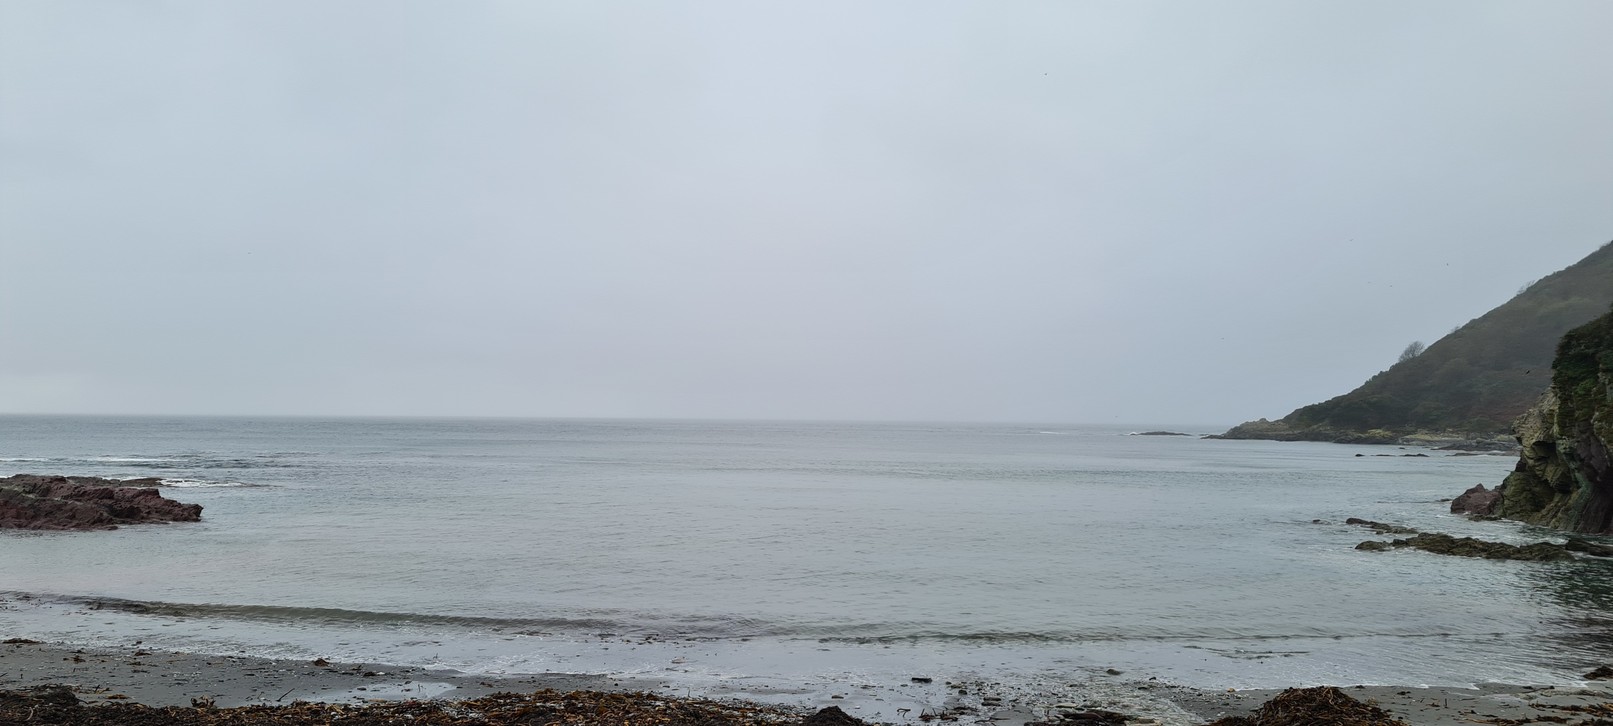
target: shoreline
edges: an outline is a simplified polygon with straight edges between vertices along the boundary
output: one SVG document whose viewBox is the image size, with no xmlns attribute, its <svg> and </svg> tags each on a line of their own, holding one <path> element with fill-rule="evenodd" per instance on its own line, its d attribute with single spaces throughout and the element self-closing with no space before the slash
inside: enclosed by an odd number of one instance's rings
<svg viewBox="0 0 1613 726">
<path fill-rule="evenodd" d="M 496 677 L 469 675 L 455 671 L 372 663 L 342 663 L 264 658 L 244 655 L 226 656 L 123 648 L 95 649 L 30 641 L 0 643 L 0 691 L 47 685 L 67 685 L 86 703 L 128 701 L 151 706 L 191 706 L 193 699 L 208 699 L 220 708 L 255 705 L 288 704 L 297 701 L 333 703 L 362 703 L 378 699 L 393 700 L 426 699 L 465 700 L 503 691 L 537 690 L 618 692 L 655 690 L 659 682 L 587 674 L 551 673 Z"/>
<path fill-rule="evenodd" d="M 134 703 L 154 707 L 189 707 L 200 702 L 222 708 L 320 703 L 358 705 L 412 701 L 465 701 L 502 693 L 529 693 L 541 691 L 623 694 L 628 701 L 710 701 L 745 704 L 775 713 L 805 716 L 826 705 L 842 705 L 854 716 L 869 709 L 856 695 L 836 697 L 803 692 L 797 702 L 760 704 L 726 693 L 655 693 L 667 687 L 662 682 L 597 674 L 553 673 L 490 676 L 372 663 L 338 663 L 148 651 L 141 649 L 86 649 L 65 645 L 29 641 L 0 643 L 0 692 L 50 685 L 66 686 L 86 705 Z M 1084 684 L 1072 683 L 1068 692 L 1015 692 L 988 682 L 947 683 L 927 708 L 869 721 L 898 724 L 937 720 L 1012 726 L 1059 720 L 1061 714 L 1104 709 L 1128 715 L 1127 723 L 1185 726 L 1250 714 L 1282 691 L 1274 689 L 1212 691 L 1148 680 L 1104 690 L 1104 698 L 1078 698 Z M 1351 697 L 1378 705 L 1392 715 L 1417 726 L 1454 726 L 1488 721 L 1501 723 L 1568 717 L 1567 724 L 1588 713 L 1560 708 L 1599 709 L 1598 715 L 1613 715 L 1613 681 L 1603 680 L 1570 687 L 1482 683 L 1476 688 L 1369 685 L 1339 685 Z"/>
</svg>

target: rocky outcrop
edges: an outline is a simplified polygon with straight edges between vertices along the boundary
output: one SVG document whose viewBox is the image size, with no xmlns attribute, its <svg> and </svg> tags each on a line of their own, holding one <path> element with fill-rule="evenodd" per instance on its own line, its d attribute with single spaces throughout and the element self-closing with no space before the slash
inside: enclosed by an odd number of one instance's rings
<svg viewBox="0 0 1613 726">
<path fill-rule="evenodd" d="M 1553 366 L 1552 386 L 1538 404 L 1516 420 L 1513 431 L 1522 448 L 1515 470 L 1503 481 L 1501 501 L 1495 511 L 1500 516 L 1565 530 L 1592 534 L 1613 534 L 1613 412 L 1613 312 L 1562 337 Z"/>
<path fill-rule="evenodd" d="M 1351 517 L 1345 520 L 1346 524 L 1351 525 L 1368 527 L 1378 534 L 1418 534 L 1419 530 L 1400 526 Z"/>
<path fill-rule="evenodd" d="M 1379 534 L 1408 534 L 1414 536 L 1387 541 L 1370 540 L 1359 543 L 1355 549 L 1365 551 L 1388 551 L 1401 548 L 1411 548 L 1439 554 L 1490 559 L 1536 561 L 1556 561 L 1574 559 L 1576 553 L 1605 558 L 1613 557 L 1613 547 L 1570 537 L 1565 544 L 1542 542 L 1519 546 L 1439 533 L 1424 533 L 1416 529 L 1352 517 L 1345 520 L 1345 524 L 1367 527 Z M 1483 486 L 1478 486 L 1468 492 L 1483 491 Z"/>
<path fill-rule="evenodd" d="M 1489 559 L 1545 562 L 1575 559 L 1567 546 L 1544 542 L 1520 546 L 1480 540 L 1468 537 L 1457 537 L 1441 533 L 1421 533 L 1409 538 L 1397 539 L 1390 542 L 1366 541 L 1357 545 L 1356 549 L 1366 551 L 1384 551 L 1401 548 L 1413 548 L 1438 554 Z"/>
<path fill-rule="evenodd" d="M 1211 439 L 1297 441 L 1311 441 L 1356 444 L 1392 444 L 1400 442 L 1402 436 L 1395 432 L 1382 429 L 1374 429 L 1363 431 L 1340 429 L 1324 426 L 1293 426 L 1285 420 L 1271 421 L 1263 418 L 1256 421 L 1245 422 L 1221 434 L 1203 437 Z"/>
<path fill-rule="evenodd" d="M 23 474 L 0 479 L 0 527 L 36 530 L 97 530 L 114 529 L 123 524 L 200 521 L 202 506 L 194 504 L 184 504 L 164 497 L 153 487 L 127 486 L 128 482 L 91 477 L 44 476 Z"/>
<path fill-rule="evenodd" d="M 1478 484 L 1452 500 L 1450 507 L 1451 513 L 1485 516 L 1493 515 L 1501 497 L 1500 487 L 1494 490 L 1488 489 L 1482 484 Z"/>
</svg>

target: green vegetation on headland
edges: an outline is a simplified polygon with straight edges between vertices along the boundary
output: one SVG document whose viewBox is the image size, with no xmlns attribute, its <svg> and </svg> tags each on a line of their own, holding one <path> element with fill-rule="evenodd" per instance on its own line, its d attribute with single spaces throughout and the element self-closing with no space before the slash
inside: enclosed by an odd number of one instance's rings
<svg viewBox="0 0 1613 726">
<path fill-rule="evenodd" d="M 1390 443 L 1417 432 L 1457 432 L 1480 437 L 1506 434 L 1512 421 L 1531 407 L 1549 383 L 1547 370 L 1560 337 L 1606 311 L 1613 302 L 1613 243 L 1609 243 L 1575 264 L 1530 285 L 1506 303 L 1455 330 L 1419 352 L 1412 353 L 1351 392 L 1320 403 L 1305 406 L 1274 422 L 1263 419 L 1236 426 L 1218 438 L 1326 441 L 1346 443 Z"/>
<path fill-rule="evenodd" d="M 1500 499 L 1493 512 L 1501 516 L 1556 528 L 1587 533 L 1613 534 L 1613 310 L 1605 316 L 1569 332 L 1561 341 L 1553 366 L 1552 385 L 1544 397 L 1517 422 L 1516 435 L 1522 447 L 1519 463 L 1500 488 Z"/>
</svg>

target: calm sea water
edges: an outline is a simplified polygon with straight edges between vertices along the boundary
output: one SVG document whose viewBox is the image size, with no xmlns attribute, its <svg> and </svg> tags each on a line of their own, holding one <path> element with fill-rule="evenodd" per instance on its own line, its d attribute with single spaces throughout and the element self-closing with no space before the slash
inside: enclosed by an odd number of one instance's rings
<svg viewBox="0 0 1613 726">
<path fill-rule="evenodd" d="M 1370 533 L 1341 523 L 1352 516 L 1515 542 L 1550 533 L 1450 516 L 1443 500 L 1476 483 L 1498 483 L 1513 460 L 1492 456 L 1409 458 L 1399 448 L 1127 436 L 1128 429 L 1102 426 L 522 420 L 355 420 L 2 417 L 0 421 L 0 471 L 169 478 L 168 496 L 205 505 L 204 522 L 91 533 L 0 533 L 0 632 L 88 644 L 133 643 L 183 650 L 405 662 L 479 672 L 610 672 L 762 692 L 794 682 L 851 683 L 918 672 L 940 676 L 1083 678 L 1108 668 L 1200 687 L 1271 687 L 1307 683 L 1567 682 L 1613 653 L 1613 569 L 1603 563 L 1529 564 L 1353 550 Z"/>
</svg>

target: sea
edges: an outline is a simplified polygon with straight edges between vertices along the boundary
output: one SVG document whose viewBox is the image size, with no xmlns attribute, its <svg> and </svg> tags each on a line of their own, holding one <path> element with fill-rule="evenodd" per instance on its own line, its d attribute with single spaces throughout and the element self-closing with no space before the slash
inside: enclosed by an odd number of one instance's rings
<svg viewBox="0 0 1613 726">
<path fill-rule="evenodd" d="M 1489 682 L 1568 685 L 1613 654 L 1613 566 L 1606 562 L 1528 563 L 1354 549 L 1377 534 L 1344 521 L 1352 517 L 1513 543 L 1563 539 L 1552 531 L 1450 515 L 1447 500 L 1475 484 L 1497 485 L 1515 458 L 1397 447 L 1200 439 L 1205 427 L 1020 424 L 626 420 L 209 418 L 0 416 L 0 472 L 163 478 L 165 496 L 204 505 L 203 521 L 92 532 L 0 531 L 0 634 L 69 644 L 422 666 L 490 676 L 562 672 L 646 679 L 680 694 L 721 694 L 785 702 L 848 692 L 902 693 L 916 678 L 1021 685 L 1152 681 L 1208 690 L 1330 684 L 1467 685 Z M 1133 435 L 1155 427 L 1192 436 Z"/>
</svg>

